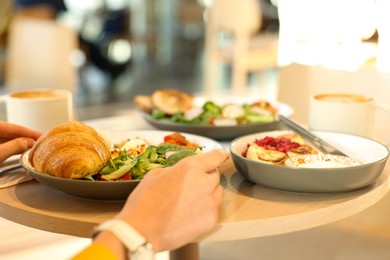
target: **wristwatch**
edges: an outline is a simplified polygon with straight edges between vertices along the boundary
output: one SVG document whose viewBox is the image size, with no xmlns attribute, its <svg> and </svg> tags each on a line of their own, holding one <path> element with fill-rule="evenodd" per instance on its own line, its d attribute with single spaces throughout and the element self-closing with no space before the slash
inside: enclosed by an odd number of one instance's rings
<svg viewBox="0 0 390 260">
<path fill-rule="evenodd" d="M 128 250 L 130 258 L 133 260 L 154 260 L 154 252 L 153 247 L 147 240 L 125 221 L 117 219 L 111 219 L 99 225 L 94 229 L 93 236 L 94 238 L 100 231 L 108 231 L 115 235 L 125 246 Z"/>
</svg>

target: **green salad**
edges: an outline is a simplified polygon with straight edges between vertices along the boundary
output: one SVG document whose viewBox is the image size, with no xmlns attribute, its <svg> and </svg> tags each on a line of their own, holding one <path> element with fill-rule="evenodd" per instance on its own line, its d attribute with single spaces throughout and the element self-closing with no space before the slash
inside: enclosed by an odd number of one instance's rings
<svg viewBox="0 0 390 260">
<path fill-rule="evenodd" d="M 260 101 L 249 104 L 232 104 L 219 105 L 212 101 L 206 101 L 202 107 L 193 108 L 186 111 L 181 111 L 174 114 L 170 115 L 154 107 L 150 113 L 152 118 L 164 121 L 195 125 L 213 125 L 217 126 L 232 125 L 255 124 L 272 122 L 276 120 L 277 116 L 277 109 L 268 102 L 266 101 Z"/>
<path fill-rule="evenodd" d="M 83 179 L 94 181 L 130 180 L 141 180 L 147 172 L 155 168 L 167 167 L 173 165 L 182 159 L 189 156 L 199 154 L 201 151 L 201 147 L 191 150 L 175 144 L 164 143 L 158 146 L 154 145 L 148 145 L 144 152 L 134 157 L 130 155 L 126 149 L 120 151 L 118 155 L 112 158 L 107 165 L 96 174 L 87 176 Z"/>
</svg>

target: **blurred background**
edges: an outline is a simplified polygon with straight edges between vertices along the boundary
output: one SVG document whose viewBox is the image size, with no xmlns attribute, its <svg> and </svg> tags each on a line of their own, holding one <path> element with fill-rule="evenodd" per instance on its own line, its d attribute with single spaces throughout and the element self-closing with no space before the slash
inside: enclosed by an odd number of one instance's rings
<svg viewBox="0 0 390 260">
<path fill-rule="evenodd" d="M 1 0 L 0 7 L 0 84 L 2 89 L 26 87 L 26 82 L 11 82 L 6 79 L 11 77 L 7 70 L 7 58 L 15 57 L 10 53 L 15 40 L 13 34 L 17 34 L 17 29 L 13 29 L 13 20 L 22 17 L 53 22 L 71 28 L 77 35 L 77 43 L 70 57 L 72 64 L 77 70 L 76 89 L 76 106 L 88 106 L 116 102 L 132 101 L 133 95 L 141 93 L 149 94 L 155 88 L 177 88 L 193 92 L 201 92 L 203 85 L 203 62 L 207 12 L 213 0 L 88 0 L 84 1 L 66 0 L 39 1 L 17 0 Z M 262 22 L 257 32 L 269 32 L 276 33 L 278 29 L 278 18 L 276 1 L 264 0 L 256 0 L 261 6 Z M 34 49 L 52 40 L 47 36 L 39 36 L 38 28 L 34 28 L 34 33 L 23 32 L 25 36 L 21 41 L 26 42 L 26 48 Z M 40 55 L 41 65 L 44 61 L 44 55 L 57 55 L 61 50 L 53 51 L 53 54 L 46 48 Z M 23 62 L 21 57 L 15 67 L 20 67 Z M 227 65 L 225 73 L 231 73 Z"/>
<path fill-rule="evenodd" d="M 115 115 L 118 110 L 133 107 L 133 97 L 138 94 L 149 94 L 157 88 L 177 88 L 193 93 L 214 92 L 280 100 L 294 108 L 293 119 L 303 123 L 307 122 L 308 102 L 301 102 L 297 95 L 305 96 L 317 92 L 353 92 L 374 96 L 380 101 L 390 103 L 390 1 L 384 0 L 154 0 L 0 0 L 0 94 L 17 89 L 36 87 L 68 88 L 74 91 L 77 112 L 81 120 Z M 241 241 L 230 241 L 202 245 L 201 259 L 257 259 L 260 251 L 264 259 L 390 259 L 389 194 L 380 203 L 352 217 L 326 226 L 284 235 Z M 1 253 L 10 255 L 9 259 L 34 259 L 51 249 L 53 255 L 58 255 L 61 247 L 68 255 L 77 238 L 44 233 L 0 219 L 0 225 L 3 235 Z M 381 120 L 381 131 L 387 135 L 390 125 Z M 22 246 L 27 253 L 19 258 L 15 256 Z M 0 108 L 0 121 L 4 118 Z M 64 245 L 65 238 L 70 244 Z"/>
</svg>

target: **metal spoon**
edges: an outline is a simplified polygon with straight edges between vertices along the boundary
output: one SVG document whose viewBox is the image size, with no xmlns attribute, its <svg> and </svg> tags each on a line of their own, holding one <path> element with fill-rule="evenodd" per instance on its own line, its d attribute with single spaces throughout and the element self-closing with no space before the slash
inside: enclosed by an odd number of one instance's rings
<svg viewBox="0 0 390 260">
<path fill-rule="evenodd" d="M 320 138 L 298 124 L 294 122 L 288 118 L 282 115 L 279 115 L 279 119 L 290 129 L 299 134 L 308 141 L 320 151 L 324 153 L 329 154 L 344 156 L 348 156 L 342 152 L 329 144 Z"/>
</svg>

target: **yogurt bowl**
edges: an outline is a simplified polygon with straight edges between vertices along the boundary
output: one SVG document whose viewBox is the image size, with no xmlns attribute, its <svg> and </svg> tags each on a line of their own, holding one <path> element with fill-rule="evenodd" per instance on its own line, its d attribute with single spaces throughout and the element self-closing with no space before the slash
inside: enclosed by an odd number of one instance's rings
<svg viewBox="0 0 390 260">
<path fill-rule="evenodd" d="M 243 136 L 232 141 L 230 145 L 230 149 L 233 161 L 238 173 L 247 179 L 257 184 L 283 190 L 299 192 L 344 192 L 360 188 L 374 183 L 382 173 L 389 156 L 389 150 L 385 145 L 370 139 L 358 136 L 331 132 L 313 132 L 318 136 L 350 157 L 341 162 L 340 158 L 327 155 L 322 158 L 318 155 L 313 155 L 304 166 L 300 165 L 295 159 L 288 161 L 283 165 L 278 165 L 266 163 L 246 158 L 243 153 L 250 143 L 257 139 L 261 139 L 267 136 L 278 136 L 292 132 L 288 131 L 271 131 Z M 323 161 L 324 158 L 332 158 L 332 161 Z"/>
<path fill-rule="evenodd" d="M 337 155 L 319 153 L 315 154 L 306 155 L 291 157 L 284 162 L 285 166 L 299 168 L 337 168 L 357 166 L 362 165 L 362 162 L 359 161 L 350 157 Z"/>
</svg>

